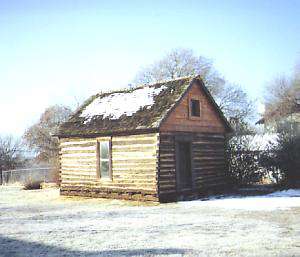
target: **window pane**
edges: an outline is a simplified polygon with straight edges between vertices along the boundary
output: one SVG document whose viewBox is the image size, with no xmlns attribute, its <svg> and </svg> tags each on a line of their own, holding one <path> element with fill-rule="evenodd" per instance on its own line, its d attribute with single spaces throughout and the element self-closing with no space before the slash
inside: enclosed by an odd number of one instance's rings
<svg viewBox="0 0 300 257">
<path fill-rule="evenodd" d="M 101 177 L 109 177 L 109 162 L 107 161 L 100 161 L 100 167 Z"/>
<path fill-rule="evenodd" d="M 191 114 L 192 116 L 196 116 L 200 117 L 200 104 L 199 100 L 192 99 L 191 102 Z"/>
<path fill-rule="evenodd" d="M 103 159 L 108 159 L 109 157 L 109 142 L 100 142 L 100 158 Z"/>
</svg>

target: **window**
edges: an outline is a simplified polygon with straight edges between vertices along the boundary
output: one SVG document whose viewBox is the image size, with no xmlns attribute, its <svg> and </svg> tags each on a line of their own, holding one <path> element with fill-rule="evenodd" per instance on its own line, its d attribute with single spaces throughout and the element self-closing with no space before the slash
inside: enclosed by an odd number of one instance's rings
<svg viewBox="0 0 300 257">
<path fill-rule="evenodd" d="M 196 99 L 191 99 L 190 102 L 190 115 L 193 117 L 200 117 L 200 101 Z"/>
<path fill-rule="evenodd" d="M 100 178 L 111 178 L 111 173 L 110 150 L 110 141 L 102 141 L 98 142 L 98 168 L 99 172 L 98 173 Z"/>
</svg>

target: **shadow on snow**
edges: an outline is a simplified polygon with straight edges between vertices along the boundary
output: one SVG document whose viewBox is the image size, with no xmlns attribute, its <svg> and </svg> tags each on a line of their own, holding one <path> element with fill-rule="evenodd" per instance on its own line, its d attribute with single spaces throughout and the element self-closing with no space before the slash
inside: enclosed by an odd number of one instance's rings
<svg viewBox="0 0 300 257">
<path fill-rule="evenodd" d="M 173 255 L 177 255 L 181 256 L 184 254 L 192 255 L 196 254 L 195 251 L 187 249 L 168 248 L 160 249 L 153 248 L 137 249 L 117 249 L 98 251 L 89 251 L 71 250 L 67 248 L 60 247 L 48 245 L 42 243 L 30 242 L 22 240 L 13 239 L 1 236 L 0 237 L 0 257 L 30 257 L 34 256 L 61 257 L 87 257 L 110 256 L 155 256 L 160 255 L 164 256 Z"/>
</svg>

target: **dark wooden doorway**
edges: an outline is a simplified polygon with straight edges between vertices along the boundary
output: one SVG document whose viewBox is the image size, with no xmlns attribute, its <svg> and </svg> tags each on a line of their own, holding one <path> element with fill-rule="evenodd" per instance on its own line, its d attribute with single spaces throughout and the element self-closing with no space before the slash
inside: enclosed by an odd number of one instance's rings
<svg viewBox="0 0 300 257">
<path fill-rule="evenodd" d="M 176 167 L 177 173 L 176 171 L 177 179 L 177 190 L 180 191 L 186 189 L 191 189 L 192 187 L 192 166 L 191 147 L 191 143 L 189 142 L 183 141 L 179 141 L 178 143 L 177 141 L 176 158 Z"/>
</svg>

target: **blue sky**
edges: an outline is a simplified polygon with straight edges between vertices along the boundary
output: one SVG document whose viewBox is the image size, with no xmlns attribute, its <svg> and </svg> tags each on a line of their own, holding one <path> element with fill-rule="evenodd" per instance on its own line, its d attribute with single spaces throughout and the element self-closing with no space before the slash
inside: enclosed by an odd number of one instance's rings
<svg viewBox="0 0 300 257">
<path fill-rule="evenodd" d="M 98 91 L 123 87 L 131 81 L 140 67 L 151 63 L 173 48 L 181 47 L 194 49 L 195 53 L 212 59 L 217 69 L 228 80 L 241 85 L 253 99 L 262 99 L 263 88 L 268 81 L 279 74 L 292 72 L 294 65 L 300 58 L 300 1 L 147 1 L 29 1 L 0 0 L 0 112 L 1 118 L 0 133 L 22 135 L 25 128 L 33 124 L 46 107 L 53 104 L 75 105 L 77 101 L 81 101 Z"/>
</svg>

